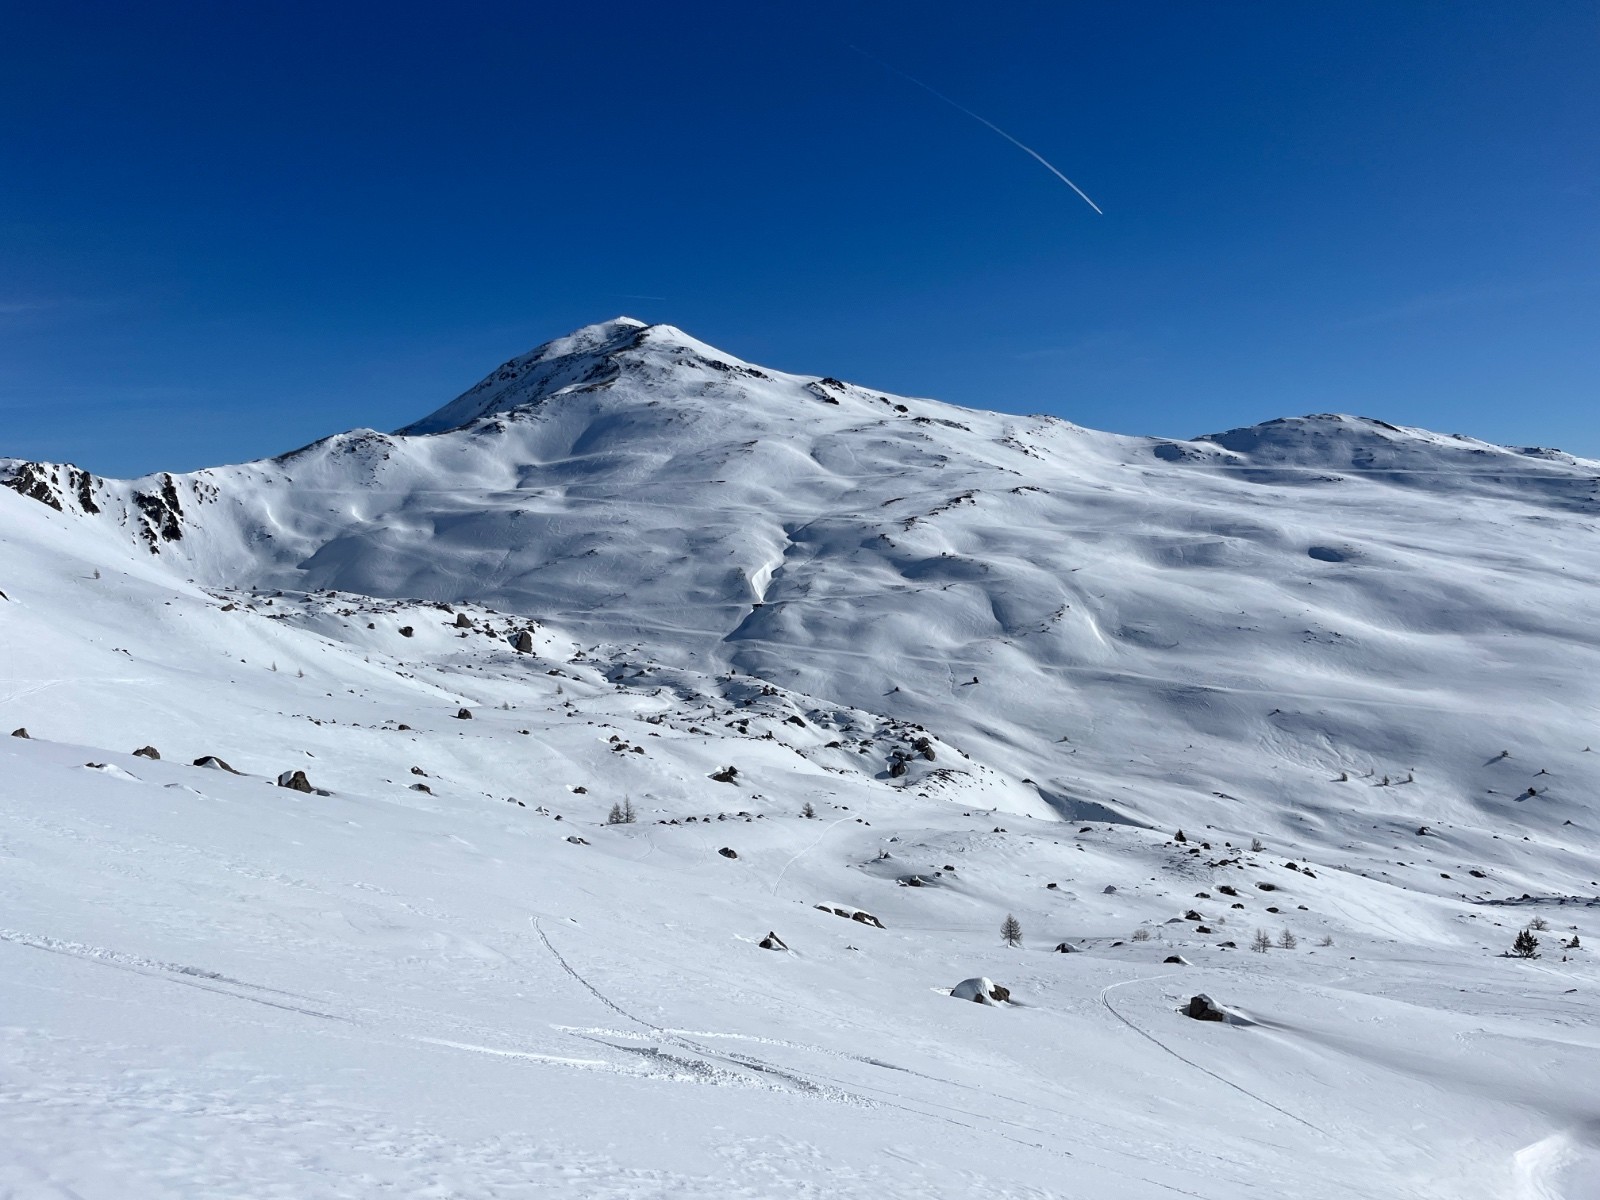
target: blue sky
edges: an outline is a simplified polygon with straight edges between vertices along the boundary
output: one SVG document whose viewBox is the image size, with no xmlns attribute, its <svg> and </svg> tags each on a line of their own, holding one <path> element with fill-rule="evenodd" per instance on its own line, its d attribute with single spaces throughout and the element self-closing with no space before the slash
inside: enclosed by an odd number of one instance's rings
<svg viewBox="0 0 1600 1200">
<path fill-rule="evenodd" d="M 261 457 L 351 426 L 395 427 L 442 404 L 504 359 L 579 325 L 621 314 L 671 323 L 746 359 L 984 407 L 1055 414 L 1098 428 L 1181 437 L 1303 412 L 1338 411 L 1599 456 L 1600 300 L 1600 7 L 1564 0 L 1243 3 L 761 4 L 218 3 L 9 4 L 0 32 L 0 454 L 65 459 L 114 475 Z M 988 129 L 851 49 L 853 44 L 914 75 L 1041 152 L 1105 209 L 1100 217 L 1047 171 Z"/>
</svg>

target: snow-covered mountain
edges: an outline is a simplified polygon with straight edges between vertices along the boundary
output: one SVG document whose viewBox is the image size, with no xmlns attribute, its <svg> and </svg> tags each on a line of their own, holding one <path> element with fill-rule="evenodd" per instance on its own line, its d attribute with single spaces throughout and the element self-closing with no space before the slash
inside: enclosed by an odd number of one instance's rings
<svg viewBox="0 0 1600 1200">
<path fill-rule="evenodd" d="M 674 329 L 618 318 L 544 345 L 398 433 L 355 430 L 262 462 L 121 482 L 62 465 L 0 460 L 0 718 L 32 734 L 4 745 L 5 931 L 17 1081 L 0 1125 L 31 1151 L 0 1158 L 0 1181 L 18 1195 L 682 1195 L 1577 1196 L 1594 1183 L 1593 1114 L 1578 1082 L 1595 1061 L 1587 951 L 1548 952 L 1539 965 L 1494 958 L 1535 910 L 1571 938 L 1599 891 L 1592 741 L 1600 689 L 1600 462 L 1327 414 L 1181 441 L 1106 435 L 1054 419 L 973 410 L 750 365 Z M 1201 985 L 1259 1023 L 1213 1027 L 1174 1017 L 1173 1003 Z M 1019 1006 L 996 1014 L 936 995 L 971 974 L 1006 982 Z M 552 1144 L 509 1136 L 470 1097 L 510 1087 L 519 1128 L 550 1122 Z M 323 1133 L 259 1115 L 279 1092 L 339 1110 Z M 134 1193 L 73 1147 L 126 1137 Z M 133 1042 L 106 1041 L 107 1013 L 146 1004 Z M 996 944 L 1005 912 L 1019 915 L 1038 958 Z M 1301 947 L 1244 954 L 1254 930 L 1290 928 Z M 282 1010 L 246 1037 L 230 1013 L 255 1001 Z M 715 1084 L 643 1133 L 636 1124 L 694 1084 Z M 298 768 L 327 796 L 261 785 Z M 133 1083 L 167 1052 L 182 1059 L 143 1092 Z M 619 1104 L 636 1123 L 593 1127 L 596 1111 Z M 638 825 L 601 824 L 623 800 L 640 808 Z M 305 1145 L 359 1147 L 316 1166 Z M 211 754 L 245 775 L 182 765 Z M 183 1142 L 170 1178 L 149 1164 Z M 772 929 L 794 953 L 755 946 Z M 887 930 L 838 918 L 873 911 Z"/>
<path fill-rule="evenodd" d="M 394 435 L 354 430 L 269 461 L 122 483 L 42 464 L 8 464 L 12 487 L 143 544 L 188 579 L 235 588 L 335 589 L 376 597 L 481 603 L 552 623 L 578 637 L 636 644 L 659 661 L 711 673 L 735 668 L 810 695 L 928 725 L 1029 785 L 1007 807 L 1036 815 L 1105 813 L 1146 823 L 1208 821 L 1234 803 L 1302 822 L 1324 804 L 1337 813 L 1413 813 L 1493 828 L 1530 782 L 1483 763 L 1510 742 L 1571 781 L 1600 695 L 1600 613 L 1591 601 L 1600 571 L 1600 465 L 1550 451 L 1516 451 L 1347 416 L 1304 417 L 1184 442 L 1108 436 L 1055 420 L 975 411 L 752 366 L 671 328 L 621 319 L 581 330 L 504 365 L 460 398 Z M 1327 782 L 1341 771 L 1417 779 L 1409 792 L 1352 798 Z M 1556 784 L 1538 807 L 1565 820 L 1584 787 Z"/>
</svg>

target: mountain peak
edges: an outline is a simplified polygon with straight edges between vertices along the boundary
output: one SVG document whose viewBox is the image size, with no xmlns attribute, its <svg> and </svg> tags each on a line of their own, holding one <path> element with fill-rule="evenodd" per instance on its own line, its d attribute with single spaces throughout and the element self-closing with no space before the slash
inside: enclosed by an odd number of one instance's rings
<svg viewBox="0 0 1600 1200">
<path fill-rule="evenodd" d="M 622 356 L 631 351 L 667 351 L 741 365 L 740 361 L 670 325 L 646 323 L 625 315 L 586 326 L 505 362 L 463 394 L 431 414 L 396 431 L 405 435 L 424 435 L 450 431 L 489 415 L 540 402 L 556 394 L 604 386 L 620 374 Z"/>
<path fill-rule="evenodd" d="M 608 357 L 630 345 L 652 327 L 634 318 L 620 315 L 612 320 L 586 325 L 565 336 L 543 343 L 527 353 L 506 361 L 471 388 L 436 411 L 396 431 L 405 435 L 424 435 L 448 431 L 482 417 L 582 383 L 595 381 L 605 373 Z"/>
<path fill-rule="evenodd" d="M 1432 474 L 1474 474 L 1528 468 L 1527 459 L 1539 459 L 1558 467 L 1585 466 L 1585 461 L 1560 451 L 1536 447 L 1505 447 L 1458 434 L 1443 434 L 1420 428 L 1400 426 L 1371 417 L 1327 413 L 1277 419 L 1193 439 L 1242 456 L 1257 466 L 1285 466 L 1346 471 L 1422 470 Z"/>
</svg>

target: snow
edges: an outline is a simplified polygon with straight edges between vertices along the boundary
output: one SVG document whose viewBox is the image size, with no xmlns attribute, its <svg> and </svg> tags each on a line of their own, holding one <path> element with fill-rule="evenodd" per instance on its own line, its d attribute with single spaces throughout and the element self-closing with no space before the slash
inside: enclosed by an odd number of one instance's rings
<svg viewBox="0 0 1600 1200">
<path fill-rule="evenodd" d="M 0 1194 L 24 1197 L 648 1196 L 1545 1197 L 1592 1197 L 1597 1185 L 1593 942 L 1600 897 L 1594 817 L 1599 463 L 1342 416 L 1296 418 L 1188 442 L 1111 436 L 1052 420 L 980 412 L 751 365 L 672 329 L 619 318 L 540 347 L 405 432 L 341 434 L 279 459 L 135 481 L 103 480 L 51 464 L 0 463 L 28 496 L 0 487 L 0 732 L 26 725 L 32 739 L 0 738 Z M 952 981 L 989 978 L 1011 989 L 1009 1005 L 950 1004 Z M 1533 917 L 1548 920 L 1536 961 L 1501 956 Z M 1180 1015 L 1199 992 L 1241 1018 L 1215 1025 Z M 297 770 L 327 796 L 274 786 Z M 1008 912 L 1024 927 L 1020 948 L 999 938 Z M 638 823 L 603 823 L 626 798 Z M 213 754 L 242 774 L 188 765 Z"/>
</svg>

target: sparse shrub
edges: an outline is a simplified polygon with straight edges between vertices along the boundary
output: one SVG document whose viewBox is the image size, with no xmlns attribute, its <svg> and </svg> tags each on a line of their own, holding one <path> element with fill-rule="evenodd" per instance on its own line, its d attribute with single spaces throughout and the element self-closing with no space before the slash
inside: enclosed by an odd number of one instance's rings
<svg viewBox="0 0 1600 1200">
<path fill-rule="evenodd" d="M 1319 940 L 1318 945 L 1323 948 L 1334 946 L 1334 940 L 1331 934 L 1326 934 Z"/>
<path fill-rule="evenodd" d="M 1526 959 L 1531 959 L 1539 957 L 1538 951 L 1539 941 L 1533 934 L 1530 929 L 1524 929 L 1518 933 L 1510 952 L 1510 956 Z"/>
<path fill-rule="evenodd" d="M 1541 917 L 1536 917 L 1529 923 L 1528 928 L 1540 932 L 1548 930 L 1549 924 L 1545 918 Z"/>
<path fill-rule="evenodd" d="M 1135 930 L 1131 935 L 1131 939 L 1136 942 L 1142 942 L 1150 940 L 1152 936 L 1151 931 L 1147 928 L 1142 927 Z"/>
<path fill-rule="evenodd" d="M 803 806 L 801 814 L 803 818 L 812 819 L 816 818 L 816 813 L 813 804 L 808 801 Z"/>
<path fill-rule="evenodd" d="M 1258 953 L 1265 953 L 1273 947 L 1270 935 L 1263 929 L 1257 929 L 1251 944 L 1251 950 Z"/>
<path fill-rule="evenodd" d="M 1022 927 L 1014 915 L 1008 914 L 1002 925 L 1001 931 L 1002 937 L 1008 946 L 1020 946 L 1023 935 Z"/>
<path fill-rule="evenodd" d="M 1277 944 L 1282 948 L 1288 950 L 1294 949 L 1298 944 L 1298 939 L 1289 928 L 1285 927 L 1280 933 Z"/>
<path fill-rule="evenodd" d="M 1250 847 L 1251 852 L 1260 853 L 1265 850 L 1264 843 L 1258 838 L 1253 838 Z"/>
</svg>

